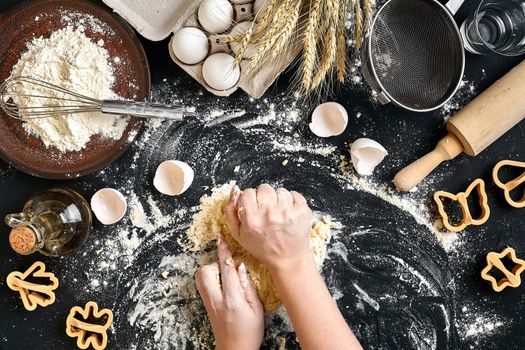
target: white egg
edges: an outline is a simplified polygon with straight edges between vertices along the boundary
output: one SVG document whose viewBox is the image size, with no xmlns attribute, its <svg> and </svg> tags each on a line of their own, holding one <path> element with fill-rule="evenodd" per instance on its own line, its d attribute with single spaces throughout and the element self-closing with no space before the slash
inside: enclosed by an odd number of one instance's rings
<svg viewBox="0 0 525 350">
<path fill-rule="evenodd" d="M 231 31 L 230 34 L 236 36 L 242 36 L 252 27 L 253 23 L 254 22 L 248 21 L 238 23 Z M 243 56 L 244 58 L 248 58 L 253 56 L 255 50 L 253 45 L 249 44 L 246 49 Z M 238 53 L 239 44 L 236 42 L 231 42 L 230 45 L 232 50 L 235 54 L 239 54 Z"/>
<path fill-rule="evenodd" d="M 194 178 L 194 173 L 191 167 L 187 164 L 181 161 L 168 160 L 160 164 L 157 169 L 153 183 L 156 189 L 160 192 L 167 195 L 174 196 L 180 195 L 188 189 L 192 183 Z"/>
<path fill-rule="evenodd" d="M 270 0 L 256 0 L 254 4 L 254 13 L 255 15 L 260 17 L 264 12 L 264 11 L 268 6 L 270 2 Z"/>
<path fill-rule="evenodd" d="M 125 214 L 127 209 L 127 202 L 124 196 L 117 190 L 110 188 L 105 188 L 96 192 L 91 199 L 91 208 L 97 219 L 104 225 L 111 225 L 121 220 Z"/>
<path fill-rule="evenodd" d="M 312 119 L 309 127 L 314 134 L 321 137 L 328 137 L 340 135 L 346 129 L 348 122 L 348 114 L 345 108 L 340 104 L 333 102 L 327 102 L 316 107 L 312 114 Z"/>
<path fill-rule="evenodd" d="M 356 171 L 361 175 L 371 175 L 376 167 L 381 163 L 388 153 L 385 148 L 376 141 L 366 138 L 360 138 L 353 142 L 350 150 L 352 163 Z"/>
<path fill-rule="evenodd" d="M 210 44 L 206 35 L 202 30 L 194 27 L 187 27 L 178 31 L 174 36 L 171 42 L 171 47 L 176 57 L 182 62 L 189 65 L 197 64 L 205 59 L 209 52 Z"/>
<path fill-rule="evenodd" d="M 226 90 L 235 86 L 240 77 L 240 70 L 239 65 L 235 64 L 235 59 L 230 55 L 223 53 L 217 53 L 208 57 L 203 63 L 202 70 L 203 78 L 208 85 L 214 89 L 219 90 Z"/>
<path fill-rule="evenodd" d="M 221 33 L 229 29 L 233 22 L 234 16 L 234 10 L 232 4 L 227 0 L 204 0 L 200 5 L 198 11 L 198 18 L 200 23 L 204 29 L 211 33 Z"/>
</svg>

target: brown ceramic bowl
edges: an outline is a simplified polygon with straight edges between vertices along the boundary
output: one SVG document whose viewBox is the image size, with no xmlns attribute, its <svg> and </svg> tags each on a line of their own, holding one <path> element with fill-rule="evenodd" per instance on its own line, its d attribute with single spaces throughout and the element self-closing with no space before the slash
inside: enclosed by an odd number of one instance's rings
<svg viewBox="0 0 525 350">
<path fill-rule="evenodd" d="M 13 67 L 26 49 L 27 45 L 33 38 L 38 36 L 49 37 L 51 33 L 70 24 L 75 27 L 82 23 L 85 27 L 85 34 L 96 42 L 100 39 L 104 40 L 104 46 L 112 57 L 120 57 L 120 63 L 111 62 L 115 71 L 115 83 L 113 89 L 120 96 L 126 99 L 147 100 L 150 95 L 150 74 L 146 55 L 137 37 L 129 25 L 106 9 L 90 1 L 80 0 L 38 0 L 24 3 L 6 13 L 0 14 L 0 83 L 8 78 Z M 132 118 L 121 140 L 107 140 L 95 135 L 83 151 L 63 153 L 54 148 L 46 148 L 41 140 L 29 134 L 24 130 L 20 121 L 10 118 L 0 109 L 0 157 L 18 169 L 35 176 L 52 179 L 66 179 L 85 175 L 100 170 L 120 157 L 129 147 L 143 124 L 141 119 Z"/>
</svg>

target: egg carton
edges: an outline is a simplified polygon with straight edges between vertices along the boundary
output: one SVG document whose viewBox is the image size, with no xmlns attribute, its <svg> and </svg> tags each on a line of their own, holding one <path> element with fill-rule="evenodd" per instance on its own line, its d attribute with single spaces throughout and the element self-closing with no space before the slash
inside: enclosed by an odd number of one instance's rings
<svg viewBox="0 0 525 350">
<path fill-rule="evenodd" d="M 207 35 L 209 42 L 209 51 L 207 57 L 217 53 L 224 53 L 234 55 L 231 45 L 220 40 L 220 34 L 229 33 L 234 25 L 242 22 L 254 20 L 254 2 L 247 0 L 229 0 L 234 10 L 234 18 L 233 25 L 225 33 L 210 33 L 205 30 L 199 21 L 198 14 L 198 9 L 203 0 L 158 0 L 154 2 L 143 0 L 102 0 L 126 20 L 144 37 L 153 41 L 160 41 L 186 27 L 194 27 L 200 29 Z M 270 59 L 265 62 L 264 66 L 256 70 L 251 69 L 249 59 L 244 59 L 240 64 L 240 77 L 238 81 L 233 87 L 223 90 L 217 90 L 208 85 L 203 77 L 202 68 L 205 60 L 193 65 L 183 63 L 173 52 L 173 35 L 168 48 L 172 60 L 209 91 L 218 96 L 228 96 L 240 88 L 254 98 L 260 98 L 281 73 L 291 64 L 300 52 L 300 44 L 290 45 L 289 49 L 282 55 L 275 59 Z"/>
</svg>

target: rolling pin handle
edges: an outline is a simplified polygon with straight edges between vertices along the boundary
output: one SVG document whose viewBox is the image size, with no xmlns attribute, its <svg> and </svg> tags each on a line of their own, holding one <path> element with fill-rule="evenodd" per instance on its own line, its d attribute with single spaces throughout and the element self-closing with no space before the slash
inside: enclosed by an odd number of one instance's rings
<svg viewBox="0 0 525 350">
<path fill-rule="evenodd" d="M 440 140 L 434 150 L 406 167 L 397 173 L 394 179 L 394 183 L 400 192 L 407 192 L 416 186 L 438 166 L 444 161 L 450 160 L 456 157 L 463 152 L 463 146 L 459 140 L 452 134 L 448 134 L 447 136 Z"/>
</svg>

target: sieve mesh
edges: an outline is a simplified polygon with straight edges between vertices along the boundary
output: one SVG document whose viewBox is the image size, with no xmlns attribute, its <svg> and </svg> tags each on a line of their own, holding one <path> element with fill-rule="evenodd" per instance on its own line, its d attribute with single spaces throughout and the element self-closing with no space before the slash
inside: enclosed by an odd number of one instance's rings
<svg viewBox="0 0 525 350">
<path fill-rule="evenodd" d="M 430 0 L 393 0 L 386 4 L 378 15 L 371 33 L 369 54 L 373 69 L 384 89 L 396 102 L 408 107 L 418 109 L 432 108 L 442 104 L 453 94 L 461 78 L 463 67 L 463 47 L 455 25 L 446 11 L 434 2 Z"/>
</svg>

